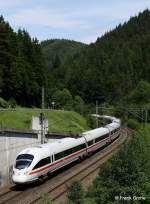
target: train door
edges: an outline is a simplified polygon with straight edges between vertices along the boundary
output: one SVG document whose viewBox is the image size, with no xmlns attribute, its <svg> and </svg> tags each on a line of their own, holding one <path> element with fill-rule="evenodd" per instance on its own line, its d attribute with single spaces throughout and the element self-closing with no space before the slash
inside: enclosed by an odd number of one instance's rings
<svg viewBox="0 0 150 204">
<path fill-rule="evenodd" d="M 83 135 L 85 142 L 86 151 L 83 156 L 87 156 L 88 154 L 88 143 L 86 137 Z"/>
<path fill-rule="evenodd" d="M 51 157 L 51 163 L 55 162 L 54 161 L 54 153 Z"/>
<path fill-rule="evenodd" d="M 53 153 L 51 156 L 51 163 L 53 164 L 55 162 L 55 158 Z M 52 173 L 55 169 L 57 167 L 54 165 L 52 165 L 51 170 Z"/>
<path fill-rule="evenodd" d="M 107 128 L 109 132 L 108 141 L 106 142 L 111 143 L 111 132 L 109 127 L 107 125 L 106 128 Z"/>
</svg>

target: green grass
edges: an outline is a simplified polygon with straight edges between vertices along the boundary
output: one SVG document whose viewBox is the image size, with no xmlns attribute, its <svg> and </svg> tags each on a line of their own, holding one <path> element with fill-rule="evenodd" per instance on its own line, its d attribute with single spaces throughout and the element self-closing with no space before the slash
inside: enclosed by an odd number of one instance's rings
<svg viewBox="0 0 150 204">
<path fill-rule="evenodd" d="M 47 110 L 49 111 L 44 111 L 44 115 L 48 118 L 49 126 L 49 131 L 60 132 L 68 132 L 70 131 L 74 133 L 79 133 L 89 129 L 89 128 L 87 125 L 86 119 L 80 115 L 78 113 L 69 111 L 53 110 Z M 40 114 L 41 110 L 39 109 L 19 108 L 18 107 L 16 111 L 1 111 L 0 114 L 0 126 L 4 127 L 5 128 L 20 128 L 18 129 L 26 128 L 30 129 L 31 128 L 31 124 L 32 116 L 37 116 Z"/>
</svg>

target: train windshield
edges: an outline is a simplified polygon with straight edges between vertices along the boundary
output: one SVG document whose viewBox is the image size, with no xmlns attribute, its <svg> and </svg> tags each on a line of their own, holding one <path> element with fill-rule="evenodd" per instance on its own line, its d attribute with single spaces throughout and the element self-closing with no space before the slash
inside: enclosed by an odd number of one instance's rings
<svg viewBox="0 0 150 204">
<path fill-rule="evenodd" d="M 24 160 L 17 160 L 16 163 L 15 168 L 18 169 L 23 169 L 29 167 L 32 161 Z"/>
<path fill-rule="evenodd" d="M 33 160 L 34 156 L 30 154 L 22 154 L 18 155 L 18 156 L 16 160 L 25 159 L 29 160 Z"/>
<path fill-rule="evenodd" d="M 16 160 L 16 163 L 15 168 L 18 169 L 23 169 L 29 167 L 33 160 L 34 156 L 29 154 L 21 154 L 23 155 L 19 155 Z"/>
</svg>

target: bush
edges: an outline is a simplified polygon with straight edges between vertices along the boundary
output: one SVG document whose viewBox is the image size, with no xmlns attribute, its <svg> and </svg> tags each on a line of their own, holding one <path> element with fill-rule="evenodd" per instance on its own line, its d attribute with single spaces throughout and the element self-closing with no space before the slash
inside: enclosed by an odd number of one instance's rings
<svg viewBox="0 0 150 204">
<path fill-rule="evenodd" d="M 150 140 L 149 135 L 146 135 L 146 131 L 141 131 L 133 133 L 132 139 L 122 147 L 122 148 L 112 159 L 108 161 L 100 172 L 96 179 L 94 180 L 93 184 L 89 189 L 87 193 L 87 197 L 94 199 L 96 203 L 104 204 L 121 203 L 150 203 L 150 197 L 149 199 L 150 191 L 150 161 L 149 157 L 150 153 Z M 133 196 L 142 197 L 146 198 L 146 200 L 137 202 L 133 200 L 129 201 L 121 200 L 116 201 L 119 196 L 124 196 L 122 197 L 131 196 L 132 199 Z"/>
<path fill-rule="evenodd" d="M 84 192 L 80 183 L 76 181 L 74 181 L 71 185 L 67 187 L 67 196 L 70 203 L 70 201 L 76 204 L 80 204 L 83 203 L 84 193 Z"/>
<path fill-rule="evenodd" d="M 44 193 L 42 196 L 42 200 L 41 204 L 53 204 L 53 203 L 48 193 Z"/>
<path fill-rule="evenodd" d="M 96 204 L 95 200 L 92 198 L 85 198 L 83 204 Z"/>
<path fill-rule="evenodd" d="M 8 103 L 9 105 L 14 107 L 15 105 L 15 108 L 17 104 L 15 99 L 11 98 L 12 99 L 9 99 Z"/>
<path fill-rule="evenodd" d="M 150 101 L 150 83 L 148 81 L 142 80 L 138 83 L 138 84 L 136 88 L 132 91 L 131 96 L 131 100 L 135 102 L 134 103 L 138 104 L 142 104 L 149 103 Z"/>
<path fill-rule="evenodd" d="M 6 102 L 3 98 L 0 97 L 0 107 L 5 108 L 9 107 L 8 106 L 7 100 Z"/>
<path fill-rule="evenodd" d="M 55 108 L 59 108 L 72 107 L 72 101 L 73 103 L 72 98 L 72 96 L 69 90 L 64 88 L 63 90 L 56 90 L 53 94 L 51 99 L 51 103 L 53 103 L 54 101 Z"/>
<path fill-rule="evenodd" d="M 138 121 L 134 119 L 129 119 L 128 122 L 128 127 L 132 129 L 137 130 L 138 129 L 140 125 Z"/>
</svg>

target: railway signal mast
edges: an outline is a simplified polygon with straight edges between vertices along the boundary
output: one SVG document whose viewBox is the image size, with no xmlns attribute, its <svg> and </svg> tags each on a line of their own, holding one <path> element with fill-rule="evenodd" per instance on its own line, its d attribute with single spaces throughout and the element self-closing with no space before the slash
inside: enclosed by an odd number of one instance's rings
<svg viewBox="0 0 150 204">
<path fill-rule="evenodd" d="M 44 85 L 42 88 L 42 110 L 39 117 L 40 118 L 41 130 L 41 144 L 43 144 L 45 140 L 44 127 Z"/>
<path fill-rule="evenodd" d="M 96 100 L 96 115 L 98 115 L 98 100 Z M 97 129 L 99 124 L 98 123 L 98 117 L 96 117 L 96 127 Z"/>
</svg>

